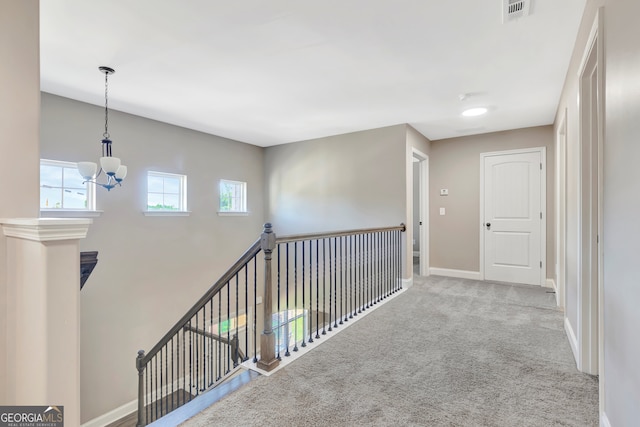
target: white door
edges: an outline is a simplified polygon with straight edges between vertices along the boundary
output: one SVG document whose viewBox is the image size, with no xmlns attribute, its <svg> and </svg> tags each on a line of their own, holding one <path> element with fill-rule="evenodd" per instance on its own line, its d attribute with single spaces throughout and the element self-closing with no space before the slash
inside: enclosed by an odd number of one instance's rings
<svg viewBox="0 0 640 427">
<path fill-rule="evenodd" d="M 490 280 L 537 285 L 541 285 L 542 269 L 542 188 L 541 151 L 533 151 L 508 154 L 484 155 L 484 213 L 483 217 L 484 251 L 484 279 Z"/>
</svg>

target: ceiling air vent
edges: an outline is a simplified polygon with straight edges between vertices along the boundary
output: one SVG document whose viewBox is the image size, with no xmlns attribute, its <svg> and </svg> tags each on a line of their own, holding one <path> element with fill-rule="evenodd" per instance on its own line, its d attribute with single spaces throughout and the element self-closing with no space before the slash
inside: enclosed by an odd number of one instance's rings
<svg viewBox="0 0 640 427">
<path fill-rule="evenodd" d="M 529 15 L 530 8 L 530 4 L 531 0 L 503 0 L 503 23 L 510 22 Z"/>
</svg>

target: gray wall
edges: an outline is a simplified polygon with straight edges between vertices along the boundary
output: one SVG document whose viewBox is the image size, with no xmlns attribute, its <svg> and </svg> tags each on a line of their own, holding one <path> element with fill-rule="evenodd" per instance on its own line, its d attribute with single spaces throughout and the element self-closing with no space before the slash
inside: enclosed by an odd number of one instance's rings
<svg viewBox="0 0 640 427">
<path fill-rule="evenodd" d="M 553 129 L 550 125 L 530 128 L 434 141 L 431 142 L 430 171 L 430 267 L 478 272 L 480 255 L 480 153 L 534 147 L 546 147 L 547 183 L 547 278 L 553 278 L 555 261 L 554 208 L 554 166 Z M 444 188 L 449 190 L 449 196 L 440 196 L 439 191 Z M 444 207 L 447 212 L 444 216 L 439 215 L 439 207 Z"/>
<path fill-rule="evenodd" d="M 267 190 L 267 218 L 273 223 L 275 232 L 279 235 L 395 225 L 406 221 L 405 196 L 405 169 L 406 125 L 389 127 L 270 147 L 265 150 L 265 183 Z"/>
<path fill-rule="evenodd" d="M 640 92 L 638 88 L 640 76 L 640 29 L 637 20 L 640 15 L 640 3 L 636 0 L 607 0 L 605 11 L 606 93 L 606 132 L 604 150 L 604 276 L 605 391 L 606 410 L 611 426 L 623 426 L 636 424 L 640 418 L 640 364 L 640 342 L 636 326 L 640 324 L 640 271 L 638 267 L 638 255 L 640 251 L 640 168 L 637 163 L 640 158 Z"/>
<path fill-rule="evenodd" d="M 137 379 L 134 361 L 138 349 L 149 350 L 221 274 L 259 235 L 264 218 L 263 177 L 263 149 L 111 110 L 109 120 L 114 155 L 120 157 L 129 169 L 123 187 L 108 192 L 98 188 L 97 207 L 105 212 L 93 224 L 86 239 L 81 242 L 81 250 L 99 250 L 99 263 L 81 293 L 81 362 L 82 422 L 87 421 L 136 399 Z M 104 117 L 102 108 L 43 93 L 42 98 L 41 157 L 66 161 L 98 160 Z M 188 217 L 145 217 L 142 212 L 146 206 L 146 174 L 148 169 L 188 175 L 188 209 L 193 213 Z M 247 181 L 249 216 L 218 217 L 218 181 L 222 178 Z"/>
</svg>

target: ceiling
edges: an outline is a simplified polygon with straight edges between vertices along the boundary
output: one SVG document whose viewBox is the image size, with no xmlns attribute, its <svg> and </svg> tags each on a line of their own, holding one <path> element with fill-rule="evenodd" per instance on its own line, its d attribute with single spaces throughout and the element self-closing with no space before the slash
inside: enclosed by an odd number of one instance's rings
<svg viewBox="0 0 640 427">
<path fill-rule="evenodd" d="M 408 123 L 431 140 L 526 127 L 552 124 L 586 0 L 532 0 L 530 15 L 511 22 L 502 23 L 502 0 L 324 0 L 318 3 L 305 0 L 112 0 L 99 2 L 83 0 L 41 0 L 41 82 L 43 91 L 98 105 L 104 105 L 104 77 L 97 69 L 103 64 L 117 70 L 109 79 L 109 108 L 261 146 L 267 146 L 404 123 Z M 462 110 L 475 106 L 487 106 L 490 112 L 480 117 L 461 117 Z"/>
</svg>

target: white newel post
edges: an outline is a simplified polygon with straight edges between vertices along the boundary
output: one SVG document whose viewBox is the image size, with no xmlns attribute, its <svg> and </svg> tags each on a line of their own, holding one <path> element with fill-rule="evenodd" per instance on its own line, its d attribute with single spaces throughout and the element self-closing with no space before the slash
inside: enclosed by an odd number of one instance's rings
<svg viewBox="0 0 640 427">
<path fill-rule="evenodd" d="M 9 376 L 9 395 L 12 405 L 64 405 L 65 425 L 80 426 L 80 262 L 79 239 L 85 238 L 92 219 L 56 219 L 30 218 L 26 219 L 5 219 L 0 222 L 5 239 L 6 259 L 8 354 Z"/>
</svg>

